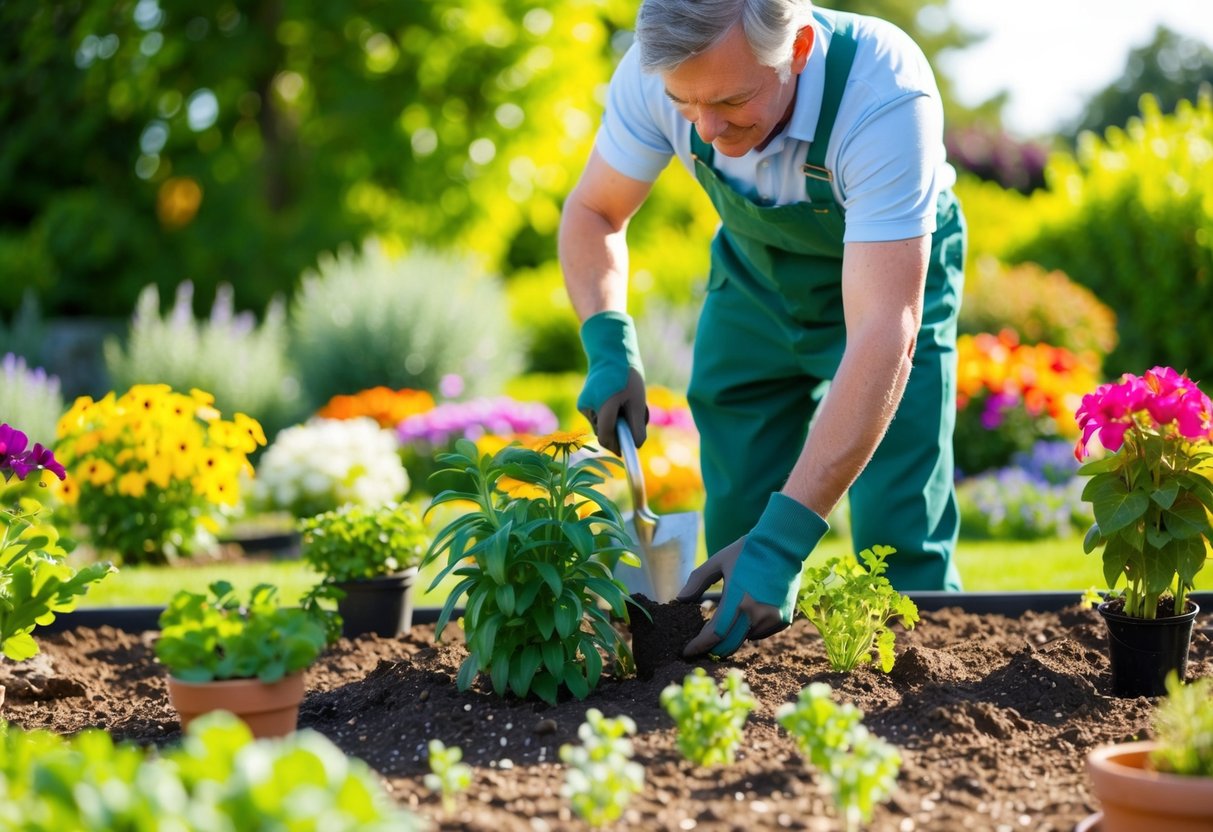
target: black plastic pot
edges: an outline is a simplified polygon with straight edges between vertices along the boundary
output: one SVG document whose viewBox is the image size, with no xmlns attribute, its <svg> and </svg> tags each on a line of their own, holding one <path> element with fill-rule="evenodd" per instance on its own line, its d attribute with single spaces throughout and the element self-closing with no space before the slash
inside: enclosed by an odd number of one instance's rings
<svg viewBox="0 0 1213 832">
<path fill-rule="evenodd" d="M 347 593 L 338 603 L 338 610 L 343 620 L 343 636 L 350 638 L 369 633 L 385 637 L 394 637 L 409 630 L 412 624 L 413 612 L 412 590 L 418 570 L 414 567 L 397 574 L 334 584 Z"/>
<path fill-rule="evenodd" d="M 1194 622 L 1200 608 L 1193 602 L 1189 602 L 1186 614 L 1153 619 L 1136 618 L 1109 609 L 1109 603 L 1105 602 L 1097 607 L 1107 626 L 1112 678 L 1112 693 L 1118 697 L 1161 696 L 1166 694 L 1165 680 L 1170 671 L 1176 671 L 1180 679 L 1184 679 Z"/>
</svg>

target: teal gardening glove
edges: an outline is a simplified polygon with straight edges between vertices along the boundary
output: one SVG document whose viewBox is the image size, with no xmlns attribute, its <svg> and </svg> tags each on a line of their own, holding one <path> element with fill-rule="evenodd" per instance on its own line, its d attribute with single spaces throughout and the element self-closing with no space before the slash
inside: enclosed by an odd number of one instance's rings
<svg viewBox="0 0 1213 832">
<path fill-rule="evenodd" d="M 647 414 L 643 368 L 632 318 L 624 312 L 606 311 L 588 317 L 581 327 L 580 336 L 588 361 L 588 370 L 584 386 L 577 401 L 578 410 L 589 420 L 601 447 L 618 454 L 620 449 L 616 433 L 616 424 L 621 413 L 630 428 L 637 447 L 641 446 L 647 437 Z"/>
<path fill-rule="evenodd" d="M 701 631 L 684 649 L 684 656 L 689 658 L 708 652 L 717 657 L 727 656 L 737 650 L 746 638 L 759 639 L 768 637 L 790 625 L 795 609 L 803 563 L 829 527 L 825 520 L 799 502 L 776 491 L 750 534 L 727 546 L 693 571 L 676 600 L 683 602 L 697 602 L 706 590 L 719 579 L 725 581 L 721 600 L 714 614 Z"/>
</svg>

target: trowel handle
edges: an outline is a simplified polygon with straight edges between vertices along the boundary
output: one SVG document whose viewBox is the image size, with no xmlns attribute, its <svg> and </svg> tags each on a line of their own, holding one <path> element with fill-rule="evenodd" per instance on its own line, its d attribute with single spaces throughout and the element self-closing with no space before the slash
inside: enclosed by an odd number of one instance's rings
<svg viewBox="0 0 1213 832">
<path fill-rule="evenodd" d="M 656 521 L 647 505 L 643 473 L 634 439 L 629 425 L 622 419 L 616 422 L 616 431 L 631 493 L 633 510 L 635 516 L 646 521 Z"/>
</svg>

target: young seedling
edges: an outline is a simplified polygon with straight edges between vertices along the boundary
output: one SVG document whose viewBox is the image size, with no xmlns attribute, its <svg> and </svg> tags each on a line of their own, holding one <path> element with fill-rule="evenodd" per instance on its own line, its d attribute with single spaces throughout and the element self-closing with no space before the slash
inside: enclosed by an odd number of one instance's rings
<svg viewBox="0 0 1213 832">
<path fill-rule="evenodd" d="M 890 796 L 900 769 L 901 759 L 897 749 L 869 732 L 862 723 L 863 713 L 851 703 L 838 705 L 832 701 L 830 685 L 815 683 L 801 690 L 796 703 L 785 703 L 776 712 L 776 719 L 795 740 L 805 760 L 817 770 L 837 809 L 844 818 L 848 832 L 859 829 L 861 823 L 870 820 L 874 806 Z"/>
<path fill-rule="evenodd" d="M 435 739 L 428 742 L 428 756 L 431 773 L 424 776 L 424 783 L 430 789 L 441 793 L 443 808 L 447 815 L 453 815 L 455 808 L 455 796 L 470 787 L 472 776 L 472 768 L 462 761 L 462 751 L 458 746 L 446 747 L 442 741 Z"/>
<path fill-rule="evenodd" d="M 919 619 L 917 608 L 913 601 L 897 592 L 883 574 L 887 567 L 885 559 L 896 550 L 889 546 L 875 546 L 859 553 L 864 565 L 852 554 L 831 558 L 823 566 L 806 568 L 797 607 L 820 632 L 831 668 L 848 673 L 860 664 L 872 661 L 873 650 L 877 653 L 882 671 L 889 672 L 894 665 L 895 634 L 888 623 L 898 617 L 907 629 L 912 629 Z"/>
<path fill-rule="evenodd" d="M 627 715 L 608 719 L 597 709 L 593 708 L 586 711 L 586 720 L 577 731 L 583 745 L 562 744 L 559 753 L 561 759 L 568 767 L 562 795 L 570 800 L 574 812 L 594 828 L 619 820 L 632 795 L 642 790 L 644 775 L 643 767 L 632 761 L 633 747 L 627 736 L 636 733 L 635 723 Z"/>
<path fill-rule="evenodd" d="M 1172 670 L 1166 680 L 1167 695 L 1158 702 L 1154 714 L 1154 725 L 1158 747 L 1150 754 L 1150 765 L 1158 770 L 1185 776 L 1213 777 L 1213 679 L 1201 678 L 1189 684 L 1182 683 L 1176 672 Z"/>
<path fill-rule="evenodd" d="M 730 670 L 718 691 L 714 680 L 699 666 L 683 679 L 683 685 L 671 684 L 662 691 L 659 701 L 677 725 L 677 746 L 686 759 L 699 766 L 729 765 L 733 763 L 735 750 L 742 740 L 744 724 L 756 703 L 742 672 L 735 668 Z"/>
</svg>

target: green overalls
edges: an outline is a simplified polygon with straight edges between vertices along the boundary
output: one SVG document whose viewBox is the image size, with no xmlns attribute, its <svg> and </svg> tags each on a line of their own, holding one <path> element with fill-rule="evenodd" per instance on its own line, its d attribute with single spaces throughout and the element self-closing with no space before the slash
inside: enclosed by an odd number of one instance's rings
<svg viewBox="0 0 1213 832">
<path fill-rule="evenodd" d="M 696 175 L 721 216 L 721 226 L 713 242 L 707 298 L 698 325 L 688 397 L 701 438 L 701 459 L 707 496 L 704 514 L 707 550 L 711 554 L 751 531 L 773 491 L 781 489 L 802 449 L 812 417 L 840 363 L 846 339 L 841 289 L 844 215 L 834 199 L 824 162 L 829 139 L 856 48 L 850 15 L 815 12 L 823 22 L 837 21 L 826 62 L 825 89 L 819 121 L 804 164 L 808 202 L 761 207 L 733 190 L 713 170 L 714 150 L 690 127 Z M 884 439 L 849 492 L 854 551 L 876 545 L 893 545 L 887 576 L 899 591 L 961 589 L 960 579 L 951 559 L 958 531 L 952 449 L 956 388 L 956 320 L 963 283 L 964 223 L 956 198 L 949 190 L 939 195 L 920 333 L 904 397 Z"/>
</svg>

